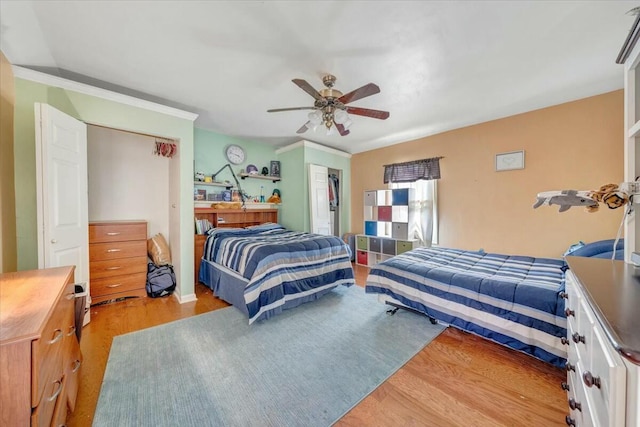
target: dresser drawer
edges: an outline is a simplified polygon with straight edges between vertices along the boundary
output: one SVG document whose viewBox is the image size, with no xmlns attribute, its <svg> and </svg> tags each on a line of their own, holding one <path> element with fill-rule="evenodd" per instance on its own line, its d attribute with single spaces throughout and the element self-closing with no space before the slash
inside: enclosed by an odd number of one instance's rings
<svg viewBox="0 0 640 427">
<path fill-rule="evenodd" d="M 146 271 L 143 273 L 138 273 L 91 280 L 91 287 L 92 297 L 97 297 L 144 288 L 146 283 Z"/>
<path fill-rule="evenodd" d="M 117 259 L 101 261 L 90 261 L 90 276 L 92 280 L 92 291 L 96 279 L 105 278 L 136 273 L 147 273 L 147 259 L 146 255 L 141 257 L 137 257 Z"/>
<path fill-rule="evenodd" d="M 75 298 L 73 284 L 67 284 L 64 289 L 63 295 L 53 309 L 50 317 L 44 327 L 40 339 L 32 341 L 32 400 L 32 407 L 36 406 L 41 399 L 48 384 L 62 376 L 64 352 L 64 339 L 70 328 L 74 327 L 74 320 Z"/>
<path fill-rule="evenodd" d="M 89 245 L 89 257 L 90 261 L 97 261 L 124 258 L 146 256 L 147 252 L 147 247 L 145 239 L 138 241 L 126 241 L 118 242 L 96 243 Z"/>
<path fill-rule="evenodd" d="M 82 364 L 82 357 L 79 344 L 75 336 L 72 336 L 65 337 L 65 350 L 68 356 L 65 361 L 64 370 L 66 395 L 67 397 L 67 404 L 71 412 L 74 412 L 79 382 L 80 368 Z"/>
<path fill-rule="evenodd" d="M 586 386 L 586 392 L 593 404 L 592 415 L 596 425 L 609 426 L 625 426 L 624 407 L 626 384 L 626 370 L 622 359 L 609 347 L 607 339 L 599 325 L 593 329 L 592 361 L 590 370 L 584 372 L 591 374 L 596 384 L 591 386 L 583 375 L 583 381 Z"/>
<path fill-rule="evenodd" d="M 57 378 L 52 380 L 45 384 L 44 393 L 41 399 L 34 408 L 31 418 L 31 426 L 44 426 L 48 427 L 53 424 L 52 420 L 57 403 L 64 397 L 63 389 L 64 387 L 62 374 Z"/>
<path fill-rule="evenodd" d="M 89 224 L 89 241 L 92 243 L 111 242 L 118 241 L 143 240 L 146 242 L 147 236 L 147 226 L 146 222 L 141 222 L 139 223 L 128 223 L 120 224 L 116 223 L 94 224 Z"/>
</svg>

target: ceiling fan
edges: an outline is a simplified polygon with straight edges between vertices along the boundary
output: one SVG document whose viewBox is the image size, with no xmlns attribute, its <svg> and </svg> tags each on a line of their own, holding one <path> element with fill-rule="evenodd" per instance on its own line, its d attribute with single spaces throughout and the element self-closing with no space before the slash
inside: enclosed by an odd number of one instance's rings
<svg viewBox="0 0 640 427">
<path fill-rule="evenodd" d="M 317 92 L 307 81 L 300 79 L 293 79 L 292 81 L 315 99 L 314 105 L 309 107 L 298 107 L 271 109 L 266 112 L 277 112 L 297 110 L 314 110 L 308 114 L 308 121 L 296 132 L 299 134 L 304 133 L 308 129 L 313 129 L 322 124 L 327 128 L 327 135 L 332 134 L 334 126 L 342 136 L 348 135 L 351 122 L 349 114 L 359 115 L 383 120 L 389 117 L 390 112 L 350 106 L 346 104 L 379 93 L 380 89 L 377 85 L 370 83 L 344 95 L 340 90 L 333 89 L 337 77 L 330 75 L 325 75 L 322 80 L 326 87 Z"/>
</svg>

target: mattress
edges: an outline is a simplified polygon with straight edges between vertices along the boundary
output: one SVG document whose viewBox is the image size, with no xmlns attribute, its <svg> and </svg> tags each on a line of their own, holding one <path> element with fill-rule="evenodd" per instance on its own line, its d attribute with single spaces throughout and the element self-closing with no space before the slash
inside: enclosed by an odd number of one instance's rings
<svg viewBox="0 0 640 427">
<path fill-rule="evenodd" d="M 560 367 L 565 366 L 566 348 L 561 339 L 566 336 L 566 317 L 564 313 L 564 301 L 560 294 L 564 289 L 566 264 L 562 259 L 539 258 L 468 251 L 448 248 L 418 248 L 375 265 L 367 277 L 366 292 L 382 294 L 399 304 L 424 313 L 437 320 L 484 337 Z"/>
<path fill-rule="evenodd" d="M 208 269 L 200 272 L 200 280 L 213 289 L 217 286 L 241 287 L 242 301 L 236 296 L 229 302 L 237 306 L 244 305 L 241 309 L 248 314 L 250 323 L 267 317 L 297 303 L 313 300 L 329 289 L 339 285 L 349 286 L 355 283 L 351 261 L 351 250 L 339 237 L 314 234 L 287 230 L 278 224 L 267 224 L 243 229 L 233 229 L 225 228 L 211 230 L 206 240 L 201 268 L 207 268 L 208 263 L 215 264 L 217 270 L 226 273 L 231 279 L 221 283 L 220 274 Z M 229 294 L 236 295 L 236 291 L 228 290 Z"/>
</svg>

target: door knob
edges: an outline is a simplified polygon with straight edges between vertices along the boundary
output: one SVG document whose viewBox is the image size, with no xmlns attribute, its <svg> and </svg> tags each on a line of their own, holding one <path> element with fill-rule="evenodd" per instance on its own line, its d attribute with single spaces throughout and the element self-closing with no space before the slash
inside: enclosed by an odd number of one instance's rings
<svg viewBox="0 0 640 427">
<path fill-rule="evenodd" d="M 51 243 L 53 244 L 57 243 L 57 240 L 55 239 L 51 239 Z"/>
</svg>

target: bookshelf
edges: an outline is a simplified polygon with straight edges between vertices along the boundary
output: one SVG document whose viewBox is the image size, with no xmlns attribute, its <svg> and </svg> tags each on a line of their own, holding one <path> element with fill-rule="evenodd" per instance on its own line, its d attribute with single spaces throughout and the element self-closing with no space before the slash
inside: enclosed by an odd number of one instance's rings
<svg viewBox="0 0 640 427">
<path fill-rule="evenodd" d="M 413 196 L 413 189 L 406 189 L 381 190 L 365 191 L 364 196 L 364 235 L 356 235 L 356 264 L 372 267 L 378 263 L 394 256 L 411 250 L 418 246 L 418 241 L 410 237 L 410 232 L 416 213 L 412 207 Z"/>
</svg>

